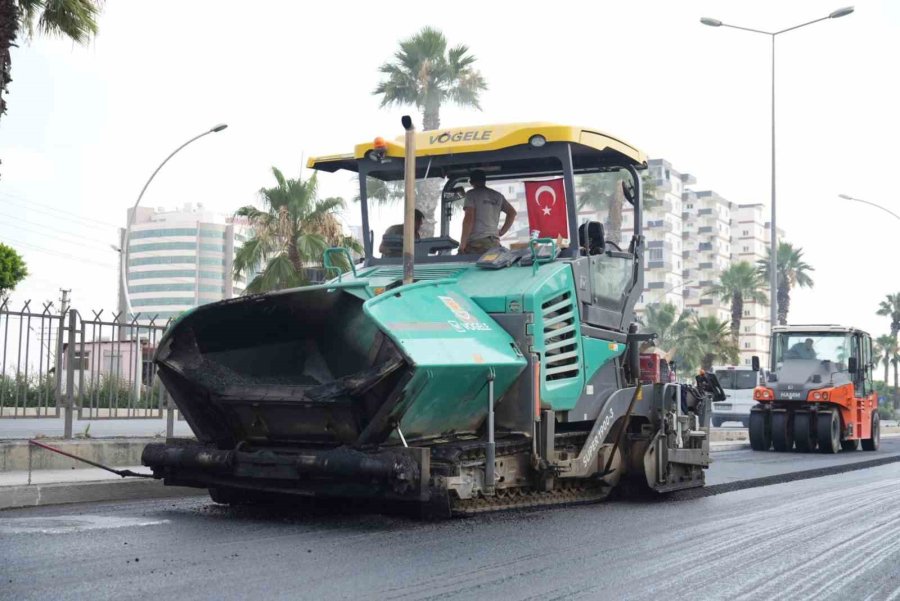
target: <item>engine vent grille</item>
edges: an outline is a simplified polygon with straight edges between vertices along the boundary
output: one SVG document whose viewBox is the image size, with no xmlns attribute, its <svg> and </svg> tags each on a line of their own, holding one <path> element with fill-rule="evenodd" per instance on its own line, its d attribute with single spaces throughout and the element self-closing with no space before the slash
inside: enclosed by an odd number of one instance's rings
<svg viewBox="0 0 900 601">
<path fill-rule="evenodd" d="M 458 265 L 423 265 L 414 267 L 414 278 L 417 280 L 433 280 L 456 277 L 467 269 Z M 380 278 L 399 279 L 403 277 L 403 266 L 388 265 L 390 266 L 380 266 L 367 274 L 367 277 L 376 278 Z"/>
<path fill-rule="evenodd" d="M 578 377 L 579 373 L 578 346 L 575 323 L 576 311 L 570 292 L 565 292 L 547 299 L 542 305 L 544 350 L 545 379 L 549 381 Z"/>
</svg>

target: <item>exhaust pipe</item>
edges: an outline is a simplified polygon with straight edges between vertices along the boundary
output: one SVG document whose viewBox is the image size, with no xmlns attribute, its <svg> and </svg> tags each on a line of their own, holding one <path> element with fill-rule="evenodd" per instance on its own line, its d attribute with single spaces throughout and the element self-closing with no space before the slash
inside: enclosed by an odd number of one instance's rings
<svg viewBox="0 0 900 601">
<path fill-rule="evenodd" d="M 413 284 L 414 270 L 415 212 L 416 152 L 415 128 L 410 116 L 404 115 L 401 120 L 403 126 L 406 131 L 405 136 L 405 206 L 403 234 L 403 285 Z"/>
</svg>

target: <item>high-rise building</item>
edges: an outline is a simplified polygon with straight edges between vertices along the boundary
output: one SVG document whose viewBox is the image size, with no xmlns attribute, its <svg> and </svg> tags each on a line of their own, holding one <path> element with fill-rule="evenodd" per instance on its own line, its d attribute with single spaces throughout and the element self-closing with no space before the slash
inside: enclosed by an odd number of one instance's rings
<svg viewBox="0 0 900 601">
<path fill-rule="evenodd" d="M 745 261 L 756 267 L 760 261 L 765 261 L 768 257 L 768 250 L 770 246 L 770 222 L 768 218 L 768 207 L 762 204 L 738 204 L 733 211 L 732 228 L 732 262 Z M 753 355 L 758 355 L 765 365 L 768 359 L 768 344 L 770 317 L 770 305 L 744 301 L 740 340 L 739 344 L 743 363 L 749 364 Z M 784 239 L 784 232 L 779 227 L 778 232 L 779 239 Z M 765 291 L 768 297 L 768 286 Z"/>
<path fill-rule="evenodd" d="M 687 283 L 685 250 L 691 243 L 683 238 L 684 227 L 683 198 L 685 186 L 696 182 L 692 175 L 676 171 L 669 162 L 662 159 L 648 160 L 648 170 L 645 177 L 643 232 L 646 239 L 646 253 L 644 291 L 637 306 L 638 312 L 647 305 L 655 303 L 668 303 L 674 305 L 680 313 L 685 307 L 684 290 Z M 634 228 L 634 210 L 627 202 L 623 207 L 622 230 L 630 233 Z"/>
<path fill-rule="evenodd" d="M 127 276 L 132 317 L 137 314 L 140 322 L 145 322 L 155 317 L 158 324 L 196 306 L 240 295 L 245 287 L 245 280 L 235 280 L 233 276 L 233 262 L 235 253 L 245 238 L 247 228 L 239 222 L 204 209 L 202 205 L 185 204 L 179 211 L 139 207 L 135 213 L 129 238 Z M 125 305 L 120 283 L 119 287 L 120 311 Z M 120 242 L 125 245 L 125 228 L 120 230 Z M 121 252 L 119 280 L 121 280 Z M 130 219 L 132 209 L 127 212 Z"/>
<path fill-rule="evenodd" d="M 684 276 L 687 281 L 684 288 L 685 306 L 701 316 L 713 316 L 720 320 L 730 322 L 731 316 L 730 306 L 720 299 L 706 293 L 707 289 L 720 281 L 720 273 L 731 265 L 731 226 L 732 220 L 731 209 L 732 203 L 712 191 L 700 191 L 686 190 L 683 199 L 685 265 Z"/>
</svg>

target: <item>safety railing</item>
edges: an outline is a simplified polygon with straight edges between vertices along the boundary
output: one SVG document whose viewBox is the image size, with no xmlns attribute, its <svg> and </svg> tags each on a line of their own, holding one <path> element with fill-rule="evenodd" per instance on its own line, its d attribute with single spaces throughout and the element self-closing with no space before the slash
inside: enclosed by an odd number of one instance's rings
<svg viewBox="0 0 900 601">
<path fill-rule="evenodd" d="M 72 308 L 55 311 L 52 303 L 44 303 L 42 310 L 33 309 L 29 300 L 18 311 L 11 308 L 8 300 L 0 304 L 0 418 L 64 418 L 66 437 L 71 437 L 73 420 L 167 419 L 167 435 L 172 435 L 176 418 L 174 405 L 158 377 L 153 357 L 169 322 L 160 323 L 156 317 L 137 314 L 128 318 L 118 312 L 106 317 L 103 311 L 92 311 L 89 317 Z"/>
</svg>

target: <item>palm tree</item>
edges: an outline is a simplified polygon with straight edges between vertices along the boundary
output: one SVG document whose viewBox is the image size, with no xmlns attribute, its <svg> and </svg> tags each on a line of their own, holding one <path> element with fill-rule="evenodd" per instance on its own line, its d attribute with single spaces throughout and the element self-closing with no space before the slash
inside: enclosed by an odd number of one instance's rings
<svg viewBox="0 0 900 601">
<path fill-rule="evenodd" d="M 261 210 L 253 206 L 239 208 L 235 215 L 247 218 L 253 234 L 237 251 L 234 262 L 234 274 L 236 278 L 263 269 L 246 287 L 246 293 L 256 293 L 295 287 L 308 283 L 309 267 L 321 266 L 323 252 L 330 246 L 344 246 L 358 252 L 362 249 L 352 237 L 345 236 L 334 213 L 344 206 L 344 201 L 337 197 L 317 200 L 317 180 L 315 175 L 304 181 L 300 178 L 287 180 L 279 169 L 273 167 L 272 171 L 277 183 L 275 187 L 261 189 L 259 193 L 266 208 Z"/>
<path fill-rule="evenodd" d="M 889 380 L 889 368 L 894 349 L 897 343 L 893 336 L 889 335 L 881 335 L 875 341 L 874 349 L 876 356 L 876 362 L 881 361 L 884 366 L 884 376 L 885 388 L 887 388 Z"/>
<path fill-rule="evenodd" d="M 759 272 L 748 262 L 744 261 L 732 265 L 720 273 L 720 282 L 706 289 L 705 293 L 719 297 L 722 301 L 730 303 L 731 311 L 731 333 L 733 341 L 737 344 L 739 337 L 744 304 L 746 301 L 762 304 L 767 304 L 766 294 L 762 291 L 764 284 Z"/>
<path fill-rule="evenodd" d="M 891 320 L 891 335 L 896 341 L 900 332 L 900 293 L 894 294 L 887 294 L 885 300 L 881 300 L 877 314 L 881 316 L 889 316 Z"/>
<path fill-rule="evenodd" d="M 679 314 L 676 306 L 670 303 L 654 303 L 646 306 L 644 315 L 642 320 L 644 325 L 643 330 L 657 334 L 655 345 L 664 351 L 668 352 L 676 349 L 679 341 L 688 329 L 690 322 L 690 314 L 686 312 Z"/>
<path fill-rule="evenodd" d="M 423 130 L 433 130 L 440 127 L 440 111 L 442 104 L 449 101 L 464 107 L 473 107 L 480 110 L 479 94 L 488 88 L 481 73 L 472 67 L 476 60 L 465 45 L 459 45 L 448 50 L 446 37 L 439 31 L 430 27 L 425 27 L 413 36 L 400 42 L 400 49 L 396 52 L 392 61 L 382 64 L 379 70 L 386 76 L 372 93 L 381 96 L 381 106 L 402 105 L 414 105 L 423 113 Z"/>
<path fill-rule="evenodd" d="M 900 366 L 900 344 L 894 341 L 888 351 L 888 356 L 890 357 L 890 361 L 894 369 L 894 408 L 896 409 L 900 403 L 900 378 L 898 378 L 898 366 Z M 885 383 L 887 386 L 887 379 Z"/>
<path fill-rule="evenodd" d="M 792 244 L 785 242 L 780 242 L 778 246 L 776 267 L 777 271 L 777 289 L 776 293 L 777 305 L 777 317 L 780 325 L 786 325 L 790 306 L 790 298 L 791 290 L 795 287 L 811 287 L 815 284 L 809 274 L 815 269 L 802 259 L 803 252 L 802 248 L 794 248 Z M 771 250 L 767 249 L 767 259 L 757 261 L 757 268 L 764 281 L 769 282 L 769 270 L 771 263 Z"/>
<path fill-rule="evenodd" d="M 100 11 L 100 2 L 96 0 L 0 0 L 0 117 L 6 112 L 6 104 L 3 96 L 11 80 L 11 61 L 10 48 L 14 46 L 19 33 L 24 31 L 27 37 L 31 37 L 36 29 L 44 34 L 68 37 L 77 43 L 84 44 L 98 32 L 97 17 Z"/>
<path fill-rule="evenodd" d="M 606 211 L 606 217 L 604 227 L 606 239 L 620 245 L 622 240 L 622 215 L 625 199 L 622 183 L 632 181 L 627 172 L 621 171 L 615 174 L 605 173 L 593 173 L 579 176 L 576 181 L 578 209 L 589 207 L 597 211 Z M 660 202 L 656 197 L 656 185 L 646 172 L 641 175 L 645 208 L 650 208 Z"/>
<path fill-rule="evenodd" d="M 695 314 L 689 328 L 685 340 L 687 348 L 685 354 L 700 363 L 701 368 L 708 371 L 712 369 L 714 362 L 721 362 L 736 363 L 739 358 L 739 349 L 731 337 L 728 322 L 719 320 L 715 317 L 701 317 Z"/>
<path fill-rule="evenodd" d="M 400 42 L 399 47 L 392 60 L 381 65 L 379 71 L 385 76 L 372 93 L 381 96 L 380 106 L 413 105 L 422 112 L 424 131 L 440 128 L 440 108 L 447 102 L 480 110 L 479 94 L 488 88 L 484 77 L 473 66 L 476 60 L 466 45 L 459 45 L 448 49 L 448 43 L 442 32 L 430 27 L 426 27 L 414 35 Z M 425 193 L 416 195 L 418 208 L 427 216 L 423 228 L 423 235 L 431 235 L 434 228 L 434 214 L 440 191 L 434 186 L 429 186 Z"/>
</svg>

